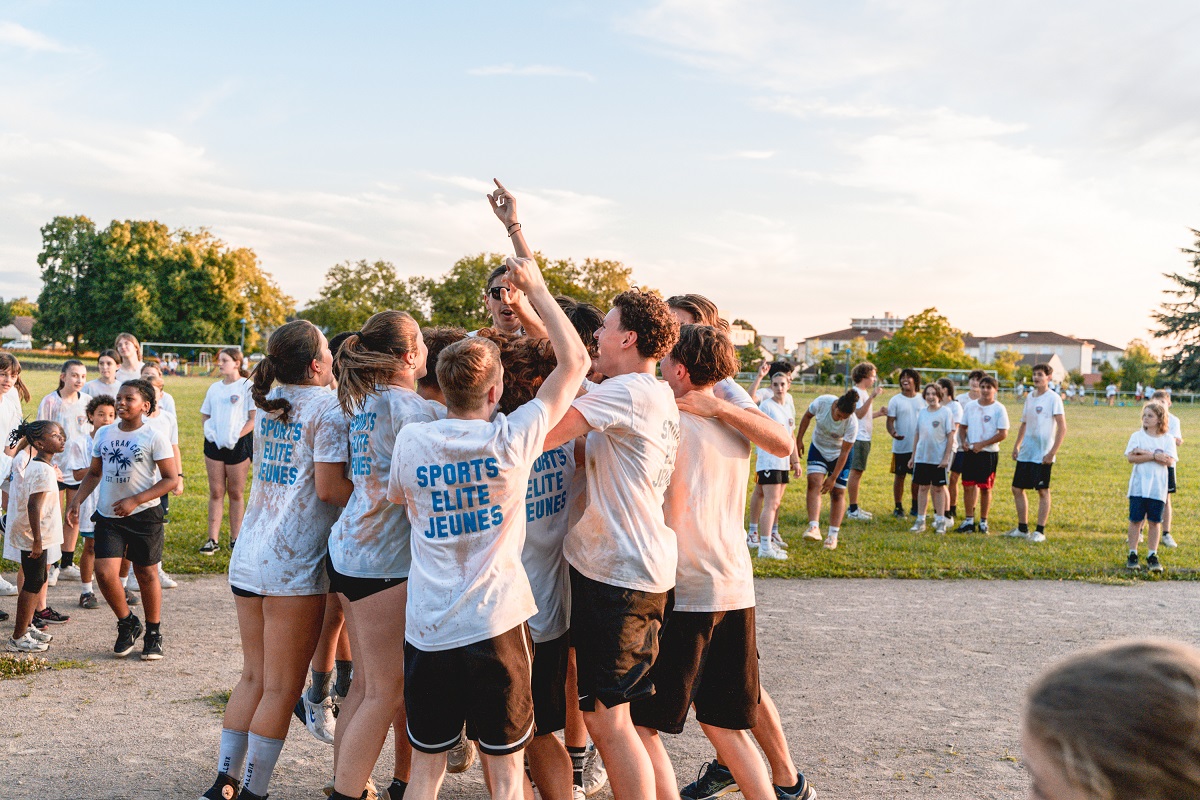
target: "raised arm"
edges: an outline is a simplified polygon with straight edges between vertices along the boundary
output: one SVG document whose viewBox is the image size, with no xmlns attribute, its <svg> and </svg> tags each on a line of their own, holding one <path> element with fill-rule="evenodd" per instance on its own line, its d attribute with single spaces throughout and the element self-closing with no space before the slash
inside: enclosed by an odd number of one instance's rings
<svg viewBox="0 0 1200 800">
<path fill-rule="evenodd" d="M 522 231 L 522 227 L 518 219 L 516 199 L 498 180 L 494 179 L 497 189 L 491 193 L 487 197 L 494 213 L 504 226 L 513 245 L 515 256 L 524 259 L 534 259 L 534 253 L 528 245 Z M 526 335 L 539 339 L 549 338 L 548 330 L 536 310 L 530 306 L 527 295 L 519 290 L 505 293 L 505 299 L 521 323 Z M 512 289 L 518 288 L 509 283 Z"/>
<path fill-rule="evenodd" d="M 759 365 L 756 376 L 748 391 L 751 398 L 756 398 L 756 394 L 761 386 L 762 381 L 770 370 L 770 363 L 764 358 Z"/>
</svg>

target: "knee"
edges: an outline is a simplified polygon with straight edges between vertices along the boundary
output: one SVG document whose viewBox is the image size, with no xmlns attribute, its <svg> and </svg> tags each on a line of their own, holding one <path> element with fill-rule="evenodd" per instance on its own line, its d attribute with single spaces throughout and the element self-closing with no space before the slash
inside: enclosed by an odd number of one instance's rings
<svg viewBox="0 0 1200 800">
<path fill-rule="evenodd" d="M 225 489 L 222 485 L 214 483 L 210 483 L 209 490 L 209 499 L 213 501 L 223 501 L 225 494 Z"/>
</svg>

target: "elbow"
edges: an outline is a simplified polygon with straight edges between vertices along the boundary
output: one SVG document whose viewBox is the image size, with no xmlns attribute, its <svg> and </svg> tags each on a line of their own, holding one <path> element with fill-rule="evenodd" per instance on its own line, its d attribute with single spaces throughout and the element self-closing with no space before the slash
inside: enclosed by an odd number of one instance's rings
<svg viewBox="0 0 1200 800">
<path fill-rule="evenodd" d="M 788 458 L 792 453 L 795 448 L 793 443 L 789 437 L 785 435 L 782 439 L 774 440 L 770 443 L 771 447 L 765 449 L 772 455 L 781 458 Z"/>
</svg>

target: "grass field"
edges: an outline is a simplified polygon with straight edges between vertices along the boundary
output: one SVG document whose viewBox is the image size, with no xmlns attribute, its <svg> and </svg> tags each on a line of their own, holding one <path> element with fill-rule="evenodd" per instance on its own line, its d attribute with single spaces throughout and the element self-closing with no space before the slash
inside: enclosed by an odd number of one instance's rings
<svg viewBox="0 0 1200 800">
<path fill-rule="evenodd" d="M 842 527 L 836 552 L 800 539 L 806 520 L 803 483 L 794 481 L 786 492 L 780 527 L 792 553 L 787 561 L 755 561 L 760 576 L 794 577 L 1017 578 L 1082 579 L 1108 581 L 1131 580 L 1123 568 L 1127 504 L 1125 494 L 1130 469 L 1123 457 L 1124 445 L 1139 423 L 1139 409 L 1088 406 L 1067 407 L 1069 431 L 1053 475 L 1054 504 L 1044 545 L 995 536 L 1016 525 L 1010 486 L 1013 466 L 1010 443 L 1002 443 L 1000 468 L 990 522 L 993 536 L 909 534 L 910 519 L 891 519 L 890 441 L 878 419 L 875 448 L 862 485 L 859 505 L 877 515 L 870 523 L 847 521 Z M 198 411 L 210 378 L 169 378 L 166 388 L 176 399 L 185 476 L 185 495 L 172 499 L 164 560 L 167 571 L 182 573 L 223 572 L 227 566 L 228 548 L 209 558 L 196 553 L 206 529 L 207 488 L 202 451 L 203 438 Z M 1192 523 L 1200 509 L 1200 497 L 1188 466 L 1193 448 L 1187 440 L 1181 449 L 1180 492 L 1175 499 L 1173 532 L 1181 547 L 1162 552 L 1167 579 L 1200 579 L 1200 535 Z M 37 401 L 57 386 L 57 373 L 30 369 L 22 374 L 35 399 L 25 406 L 28 414 L 34 413 Z M 1181 419 L 1184 432 L 1200 431 L 1200 407 L 1180 403 L 1173 410 Z M 801 414 L 816 392 L 795 392 L 797 410 Z M 1019 404 L 1007 402 L 1014 433 L 1020 417 Z M 227 522 L 222 531 L 222 543 L 228 541 Z M 1031 513 L 1035 513 L 1036 496 L 1031 494 Z M 826 497 L 823 526 L 829 509 Z"/>
</svg>

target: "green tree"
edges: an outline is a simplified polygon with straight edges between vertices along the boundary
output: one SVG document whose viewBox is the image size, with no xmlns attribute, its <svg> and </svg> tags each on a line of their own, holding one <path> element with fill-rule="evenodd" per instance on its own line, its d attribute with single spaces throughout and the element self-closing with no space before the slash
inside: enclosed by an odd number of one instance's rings
<svg viewBox="0 0 1200 800">
<path fill-rule="evenodd" d="M 1175 287 L 1163 291 L 1172 300 L 1164 301 L 1152 316 L 1160 327 L 1153 333 L 1154 337 L 1168 340 L 1169 344 L 1161 366 L 1163 375 L 1176 387 L 1193 391 L 1200 390 L 1200 230 L 1192 229 L 1191 233 L 1197 238 L 1193 248 L 1180 248 L 1191 264 L 1186 272 L 1167 273 L 1166 277 L 1174 283 Z"/>
<path fill-rule="evenodd" d="M 876 350 L 874 360 L 881 375 L 887 375 L 906 367 L 956 368 L 971 368 L 978 365 L 975 359 L 965 354 L 962 332 L 952 326 L 946 318 L 938 313 L 936 308 L 928 308 L 918 314 L 908 317 L 902 327 L 891 336 L 881 341 Z"/>
<path fill-rule="evenodd" d="M 1114 367 L 1106 360 L 1100 363 L 1099 373 L 1101 377 L 1101 383 L 1106 387 L 1111 384 L 1121 384 L 1122 378 L 1120 370 Z"/>
<path fill-rule="evenodd" d="M 342 262 L 329 269 L 319 296 L 300 312 L 298 316 L 311 321 L 331 336 L 339 332 L 359 330 L 371 315 L 383 310 L 398 310 L 410 312 L 422 325 L 426 323 L 425 311 L 428 301 L 422 279 L 417 278 L 401 279 L 392 263 L 380 260 L 373 262 L 362 260 L 356 262 Z"/>
<path fill-rule="evenodd" d="M 1077 369 L 1068 371 L 1068 380 L 1072 385 L 1079 386 L 1084 384 L 1084 378 L 1082 372 Z"/>
<path fill-rule="evenodd" d="M 11 301 L 4 301 L 2 297 L 0 297 L 0 327 L 6 326 L 11 323 L 15 314 L 13 314 Z"/>
<path fill-rule="evenodd" d="M 13 316 L 28 316 L 36 318 L 38 316 L 39 310 L 37 303 L 29 300 L 26 296 L 12 299 L 9 304 Z"/>
<path fill-rule="evenodd" d="M 83 341 L 88 338 L 88 324 L 96 309 L 105 307 L 93 305 L 90 296 L 90 284 L 98 246 L 95 224 L 85 216 L 58 216 L 41 229 L 42 249 L 37 258 L 43 284 L 37 303 L 39 310 L 32 335 L 41 342 L 70 342 L 72 351 L 78 355 Z"/>
<path fill-rule="evenodd" d="M 991 363 L 986 366 L 989 369 L 995 370 L 999 379 L 1005 381 L 1011 381 L 1015 379 L 1018 369 L 1018 363 L 1022 358 L 1021 354 L 1012 350 L 1003 350 L 996 352 Z"/>
<path fill-rule="evenodd" d="M 1139 340 L 1133 340 L 1127 347 L 1119 361 L 1121 372 L 1121 390 L 1126 391 L 1133 391 L 1139 382 L 1146 386 L 1152 386 L 1159 371 L 1159 364 L 1145 343 Z"/>
</svg>

